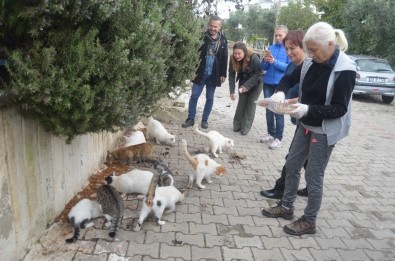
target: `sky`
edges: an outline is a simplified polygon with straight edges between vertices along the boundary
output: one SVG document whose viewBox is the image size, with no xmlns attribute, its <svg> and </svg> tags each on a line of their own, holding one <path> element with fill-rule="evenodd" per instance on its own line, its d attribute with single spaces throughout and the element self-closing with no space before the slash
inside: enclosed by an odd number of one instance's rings
<svg viewBox="0 0 395 261">
<path fill-rule="evenodd" d="M 222 0 L 218 0 L 218 6 L 217 11 L 218 9 L 218 15 L 223 19 L 228 19 L 229 17 L 229 9 L 232 13 L 232 11 L 236 11 L 235 4 L 236 3 L 228 1 Z M 264 8 L 270 8 L 273 4 L 273 2 L 278 2 L 278 0 L 271 0 L 273 1 L 267 0 L 253 0 L 247 1 L 249 0 L 243 0 L 244 4 L 245 10 L 250 6 L 254 4 L 260 3 L 261 7 Z M 288 2 L 286 1 L 281 1 L 284 2 Z"/>
</svg>

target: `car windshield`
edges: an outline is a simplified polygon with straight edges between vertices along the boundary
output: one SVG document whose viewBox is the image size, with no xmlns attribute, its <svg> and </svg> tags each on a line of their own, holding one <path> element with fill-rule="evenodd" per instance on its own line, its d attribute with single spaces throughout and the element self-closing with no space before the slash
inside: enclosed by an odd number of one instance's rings
<svg viewBox="0 0 395 261">
<path fill-rule="evenodd" d="M 393 71 L 387 61 L 378 59 L 357 59 L 356 62 L 359 70 L 363 71 L 378 72 L 391 72 Z"/>
</svg>

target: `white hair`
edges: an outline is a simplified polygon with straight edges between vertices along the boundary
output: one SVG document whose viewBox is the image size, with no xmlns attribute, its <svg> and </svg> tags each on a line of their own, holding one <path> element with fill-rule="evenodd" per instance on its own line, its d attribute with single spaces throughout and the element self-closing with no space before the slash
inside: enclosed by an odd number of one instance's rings
<svg viewBox="0 0 395 261">
<path fill-rule="evenodd" d="M 347 50 L 348 46 L 348 42 L 343 31 L 339 29 L 335 29 L 329 24 L 325 22 L 318 22 L 310 27 L 307 31 L 303 39 L 304 46 L 306 42 L 311 41 L 317 42 L 323 46 L 327 46 L 328 42 L 333 42 L 334 44 L 339 46 L 340 50 L 345 51 Z"/>
<path fill-rule="evenodd" d="M 275 30 L 282 30 L 286 35 L 288 32 L 288 28 L 284 25 L 277 25 L 275 28 Z"/>
</svg>

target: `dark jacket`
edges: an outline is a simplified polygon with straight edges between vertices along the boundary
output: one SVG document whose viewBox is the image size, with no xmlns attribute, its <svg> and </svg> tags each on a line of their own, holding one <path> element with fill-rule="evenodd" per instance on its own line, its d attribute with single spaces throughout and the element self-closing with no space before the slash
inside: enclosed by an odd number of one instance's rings
<svg viewBox="0 0 395 261">
<path fill-rule="evenodd" d="M 221 43 L 217 53 L 215 57 L 211 79 L 211 83 L 216 86 L 221 86 L 221 82 L 220 77 L 227 77 L 228 55 L 228 51 L 227 40 L 225 36 L 221 34 Z M 196 76 L 193 81 L 194 83 L 198 84 L 202 84 L 205 69 L 206 59 L 206 53 L 209 43 L 208 41 L 204 41 L 203 45 L 199 48 L 198 52 L 200 53 L 199 61 L 199 66 L 196 71 Z"/>
<path fill-rule="evenodd" d="M 250 61 L 247 72 L 238 72 L 237 75 L 237 80 L 236 77 L 236 71 L 235 73 L 232 67 L 232 62 L 230 62 L 229 69 L 229 80 L 230 94 L 234 94 L 235 92 L 235 86 L 237 81 L 239 81 L 239 89 L 242 85 L 243 86 L 249 91 L 253 88 L 257 86 L 262 85 L 262 80 L 263 72 L 260 67 L 260 59 L 257 54 L 253 53 L 249 53 L 248 56 L 250 56 Z"/>
</svg>

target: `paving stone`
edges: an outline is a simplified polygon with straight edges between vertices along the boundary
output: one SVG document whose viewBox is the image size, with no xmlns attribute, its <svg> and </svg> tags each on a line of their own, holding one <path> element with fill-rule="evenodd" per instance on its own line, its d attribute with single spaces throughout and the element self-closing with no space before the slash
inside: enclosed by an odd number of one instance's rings
<svg viewBox="0 0 395 261">
<path fill-rule="evenodd" d="M 211 215 L 203 213 L 202 216 L 203 224 L 215 223 L 224 224 L 226 225 L 229 224 L 229 220 L 228 222 L 227 217 L 225 214 L 215 215 Z"/>
<path fill-rule="evenodd" d="M 159 243 L 147 244 L 141 244 L 139 243 L 131 242 L 128 247 L 126 254 L 126 256 L 131 257 L 138 255 L 149 256 L 153 258 L 159 258 L 159 248 L 160 244 Z"/>
<path fill-rule="evenodd" d="M 199 247 L 204 247 L 205 245 L 204 239 L 204 235 L 203 233 L 195 234 L 189 235 L 191 234 L 176 233 L 176 239 L 178 243 L 176 244 L 187 245 L 195 245 Z M 170 246 L 170 243 L 169 244 Z"/>
<path fill-rule="evenodd" d="M 251 247 L 251 248 L 253 255 L 254 260 L 264 261 L 265 260 L 279 260 L 277 261 L 285 260 L 279 248 L 274 248 L 269 250 L 263 249 L 259 249 Z"/>
<path fill-rule="evenodd" d="M 192 246 L 192 259 L 190 260 L 223 260 L 221 248 L 220 247 L 204 248 L 199 247 L 195 246 Z"/>
<path fill-rule="evenodd" d="M 319 249 L 309 248 L 309 251 L 314 260 L 343 260 L 343 258 L 341 257 L 336 249 L 331 248 L 323 250 Z"/>
<path fill-rule="evenodd" d="M 245 247 L 241 249 L 232 249 L 227 247 L 223 247 L 223 253 L 224 261 L 237 260 L 253 260 L 253 257 L 251 249 L 249 247 Z"/>
<path fill-rule="evenodd" d="M 128 244 L 128 242 L 126 241 L 107 241 L 100 239 L 97 243 L 94 252 L 94 254 L 111 253 L 115 253 L 120 256 L 125 256 L 127 250 Z"/>
<path fill-rule="evenodd" d="M 304 248 L 299 250 L 291 249 L 293 250 L 281 248 L 281 252 L 285 259 L 286 260 L 315 260 L 308 250 L 309 249 Z"/>
<path fill-rule="evenodd" d="M 329 239 L 325 238 L 321 238 L 317 237 L 315 239 L 322 250 L 323 249 L 327 249 L 334 248 L 339 249 L 337 248 L 345 249 L 347 248 L 343 241 L 339 238 L 331 238 Z"/>
<path fill-rule="evenodd" d="M 172 246 L 165 244 L 162 243 L 161 245 L 160 254 L 160 258 L 165 258 L 174 257 L 181 258 L 185 260 L 191 260 L 191 246 L 189 245 L 180 245 Z"/>
<path fill-rule="evenodd" d="M 232 235 L 228 235 L 218 236 L 209 234 L 205 234 L 205 237 L 206 247 L 222 246 L 226 246 L 230 248 L 235 248 L 235 243 Z"/>
<path fill-rule="evenodd" d="M 246 235 L 253 235 L 264 236 L 271 237 L 272 235 L 272 233 L 269 227 L 267 226 L 258 227 L 256 226 L 243 225 L 243 228 Z"/>
<path fill-rule="evenodd" d="M 289 240 L 294 249 L 310 248 L 319 249 L 320 249 L 320 247 L 315 239 L 316 238 L 309 235 L 303 235 L 299 237 L 289 237 Z"/>
<path fill-rule="evenodd" d="M 193 222 L 189 223 L 189 228 L 190 234 L 195 234 L 200 233 L 217 235 L 217 228 L 216 224 L 200 224 L 192 223 Z"/>
<path fill-rule="evenodd" d="M 145 244 L 160 243 L 166 243 L 171 244 L 172 241 L 175 240 L 175 232 L 158 233 L 151 231 L 146 231 L 145 234 Z M 144 237 L 140 237 L 143 239 L 144 239 Z"/>
<path fill-rule="evenodd" d="M 365 239 L 375 248 L 373 249 L 380 250 L 389 250 L 393 251 L 395 244 L 395 239 L 389 239 L 387 238 L 379 240 L 375 239 L 367 238 Z"/>
<path fill-rule="evenodd" d="M 369 257 L 370 260 L 395 260 L 395 251 L 377 251 L 365 249 L 366 250 L 363 250 L 365 254 Z"/>
<path fill-rule="evenodd" d="M 200 214 L 200 213 L 185 214 L 183 213 L 176 213 L 176 221 L 177 223 L 186 222 L 202 223 L 202 218 Z"/>
<path fill-rule="evenodd" d="M 261 241 L 260 237 L 256 236 L 248 236 L 244 235 L 242 236 L 234 235 L 233 237 L 236 247 L 236 248 L 251 247 L 255 247 L 261 249 L 263 249 L 263 244 Z"/>
<path fill-rule="evenodd" d="M 262 236 L 261 239 L 264 245 L 264 248 L 267 249 L 279 248 L 282 249 L 292 249 L 292 245 L 291 245 L 289 240 L 288 237 L 285 236 L 277 238 L 271 238 L 264 236 Z"/>
<path fill-rule="evenodd" d="M 366 260 L 370 259 L 368 257 L 362 249 L 354 250 L 347 250 L 339 249 L 337 250 L 340 256 L 345 260 Z"/>
<path fill-rule="evenodd" d="M 113 256 L 117 254 L 110 254 L 109 258 L 107 255 L 109 254 L 105 253 L 99 254 L 100 255 L 85 254 L 81 252 L 77 252 L 75 256 L 72 260 L 79 261 L 91 261 L 95 260 L 100 261 L 104 261 L 123 260 L 132 260 L 130 259 L 125 259 L 122 257 L 120 257 L 116 259 L 112 259 L 112 255 Z"/>
</svg>

